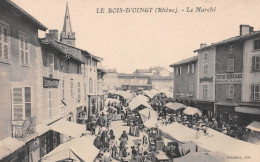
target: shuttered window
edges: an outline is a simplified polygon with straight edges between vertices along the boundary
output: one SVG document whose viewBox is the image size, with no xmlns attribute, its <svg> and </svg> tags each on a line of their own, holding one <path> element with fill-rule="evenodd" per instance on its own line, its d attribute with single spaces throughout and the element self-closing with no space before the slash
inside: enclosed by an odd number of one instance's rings
<svg viewBox="0 0 260 162">
<path fill-rule="evenodd" d="M 203 67 L 203 75 L 207 75 L 208 73 L 208 64 L 204 64 Z"/>
<path fill-rule="evenodd" d="M 203 98 L 207 99 L 208 97 L 208 84 L 203 84 Z"/>
<path fill-rule="evenodd" d="M 84 98 L 86 101 L 87 97 L 86 92 L 87 94 L 86 89 L 86 83 L 84 83 Z"/>
<path fill-rule="evenodd" d="M 234 99 L 234 85 L 226 85 L 226 99 Z"/>
<path fill-rule="evenodd" d="M 260 99 L 260 84 L 253 84 L 255 85 L 251 85 L 251 100 L 254 101 L 259 101 Z"/>
<path fill-rule="evenodd" d="M 260 48 L 260 39 L 256 40 L 254 42 L 254 50 L 259 50 Z"/>
<path fill-rule="evenodd" d="M 73 86 L 74 82 L 73 84 L 73 79 L 71 79 L 70 82 L 71 96 L 73 99 L 74 95 L 74 84 Z"/>
<path fill-rule="evenodd" d="M 25 34 L 20 33 L 19 37 L 20 43 L 20 57 L 21 65 L 25 66 L 29 66 L 30 60 L 29 45 L 28 36 Z"/>
<path fill-rule="evenodd" d="M 52 115 L 53 101 L 53 94 L 52 90 L 49 90 L 48 93 L 48 114 L 50 119 L 51 119 L 53 114 Z"/>
<path fill-rule="evenodd" d="M 7 26 L 0 22 L 0 61 L 8 61 L 10 56 L 8 55 L 10 55 L 9 52 L 9 46 L 10 48 L 8 37 L 9 39 L 9 30 Z"/>
<path fill-rule="evenodd" d="M 260 71 L 260 56 L 253 56 L 252 59 L 252 71 Z"/>
<path fill-rule="evenodd" d="M 227 72 L 234 72 L 234 59 L 228 59 L 227 62 Z"/>
<path fill-rule="evenodd" d="M 62 80 L 62 87 L 61 85 L 62 89 L 61 92 L 62 90 L 62 100 L 65 100 L 65 82 L 66 81 Z"/>
<path fill-rule="evenodd" d="M 31 106 L 32 104 L 31 87 L 16 87 L 12 89 L 12 116 L 13 120 L 24 120 L 31 117 Z"/>
<path fill-rule="evenodd" d="M 81 93 L 80 82 L 78 82 L 78 88 L 77 86 L 78 96 L 78 101 L 82 100 L 81 99 Z"/>
<path fill-rule="evenodd" d="M 54 55 L 52 54 L 48 54 L 48 61 L 49 73 L 51 76 L 52 77 L 54 73 Z"/>
</svg>

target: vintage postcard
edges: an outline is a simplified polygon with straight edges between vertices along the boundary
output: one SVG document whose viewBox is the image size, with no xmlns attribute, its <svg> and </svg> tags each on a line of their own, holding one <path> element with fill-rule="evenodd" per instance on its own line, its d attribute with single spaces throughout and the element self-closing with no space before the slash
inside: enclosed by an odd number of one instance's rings
<svg viewBox="0 0 260 162">
<path fill-rule="evenodd" d="M 0 162 L 153 162 L 260 162 L 260 23 L 258 19 L 260 12 L 260 2 L 254 0 L 95 0 L 0 0 Z"/>
</svg>

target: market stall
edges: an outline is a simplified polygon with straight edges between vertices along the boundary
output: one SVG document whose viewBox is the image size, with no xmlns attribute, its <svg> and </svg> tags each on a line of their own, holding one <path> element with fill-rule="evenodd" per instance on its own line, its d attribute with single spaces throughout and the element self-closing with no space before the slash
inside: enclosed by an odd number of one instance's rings
<svg viewBox="0 0 260 162">
<path fill-rule="evenodd" d="M 213 152 L 218 152 L 226 154 L 227 156 L 231 156 L 233 157 L 238 156 L 244 158 L 248 158 L 249 156 L 251 161 L 255 161 L 260 158 L 259 153 L 259 146 L 254 144 L 249 143 L 241 140 L 236 139 L 219 132 L 209 128 L 207 128 L 207 136 L 202 137 L 198 139 L 192 139 L 193 142 L 197 145 L 198 145 L 198 152 L 202 149 L 207 150 Z"/>
<path fill-rule="evenodd" d="M 188 107 L 182 112 L 185 114 L 193 116 L 193 115 L 198 114 L 200 117 L 202 114 L 199 109 L 192 107 Z"/>
<path fill-rule="evenodd" d="M 195 161 L 202 162 L 225 162 L 230 161 L 227 158 L 227 156 L 225 154 L 217 152 L 193 152 L 179 158 L 174 158 L 174 162 L 197 162 Z"/>
<path fill-rule="evenodd" d="M 69 160 L 75 162 L 80 162 L 85 161 L 92 162 L 90 161 L 94 162 L 99 152 L 99 151 L 93 144 L 94 138 L 95 137 L 87 135 L 89 136 L 78 137 L 80 138 L 75 138 L 67 142 L 60 145 L 43 157 L 42 156 L 41 162 L 60 161 L 65 161 Z"/>
<path fill-rule="evenodd" d="M 149 108 L 144 108 L 146 109 L 141 110 L 138 112 L 140 115 L 143 123 L 151 119 L 153 119 L 157 120 L 158 118 L 158 113 L 155 111 Z"/>
</svg>

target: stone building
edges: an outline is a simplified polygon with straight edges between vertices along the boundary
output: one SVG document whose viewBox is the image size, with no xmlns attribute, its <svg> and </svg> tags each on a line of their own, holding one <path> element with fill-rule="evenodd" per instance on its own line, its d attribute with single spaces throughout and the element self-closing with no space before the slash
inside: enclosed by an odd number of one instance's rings
<svg viewBox="0 0 260 162">
<path fill-rule="evenodd" d="M 0 160 L 5 161 L 37 161 L 60 144 L 70 138 L 69 135 L 63 132 L 62 126 L 67 129 L 72 133 L 78 131 L 72 126 L 81 127 L 85 131 L 85 125 L 80 125 L 76 123 L 82 123 L 82 119 L 95 113 L 101 110 L 103 105 L 102 81 L 103 74 L 102 69 L 98 69 L 97 65 L 102 59 L 89 53 L 85 50 L 75 47 L 75 34 L 72 30 L 68 5 L 66 7 L 63 30 L 60 35 L 60 40 L 58 30 L 50 30 L 43 39 L 38 39 L 38 30 L 46 31 L 47 28 L 37 20 L 11 1 L 7 0 L 2 0 L 0 3 L 0 63 L 1 78 L 0 83 L 1 96 L 0 111 L 3 116 L 0 120 L 0 124 L 2 131 L 0 131 L 0 143 L 5 145 L 0 151 Z M 59 126 L 59 130 L 55 129 L 54 125 L 61 122 L 66 124 Z"/>
<path fill-rule="evenodd" d="M 208 45 L 204 44 L 200 44 L 200 49 L 193 51 L 198 53 L 198 67 L 197 88 L 197 92 L 196 107 L 201 109 L 203 115 L 212 116 L 214 115 L 215 92 L 215 65 L 216 59 L 215 61 L 216 54 L 216 50 L 214 46 L 213 47 L 205 48 Z"/>
<path fill-rule="evenodd" d="M 192 106 L 194 106 L 194 102 L 196 98 L 197 90 L 197 79 L 198 71 L 197 62 L 198 58 L 197 56 L 193 56 L 193 57 L 180 61 L 169 66 L 173 68 L 174 68 L 173 85 L 173 96 L 176 101 L 179 102 Z"/>
</svg>

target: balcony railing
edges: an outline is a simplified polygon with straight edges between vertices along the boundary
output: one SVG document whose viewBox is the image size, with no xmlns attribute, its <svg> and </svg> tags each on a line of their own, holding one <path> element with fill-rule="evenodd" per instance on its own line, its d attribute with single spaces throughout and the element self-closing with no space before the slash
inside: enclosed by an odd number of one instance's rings
<svg viewBox="0 0 260 162">
<path fill-rule="evenodd" d="M 27 136 L 35 133 L 36 131 L 36 119 L 37 118 L 33 117 L 25 120 L 13 120 L 11 121 L 12 131 L 12 136 L 16 138 L 23 138 L 27 137 Z"/>
</svg>

